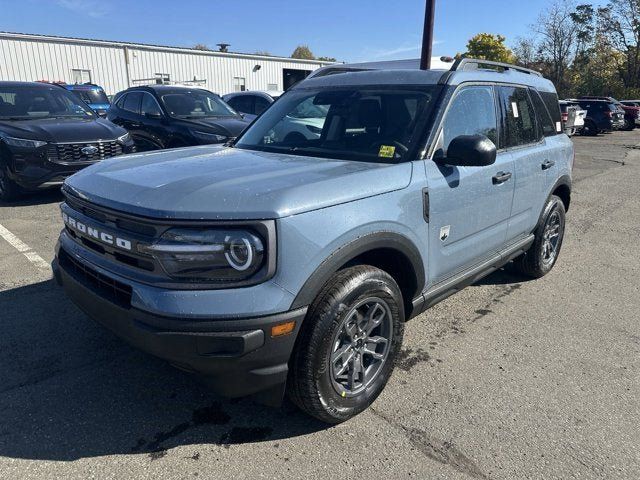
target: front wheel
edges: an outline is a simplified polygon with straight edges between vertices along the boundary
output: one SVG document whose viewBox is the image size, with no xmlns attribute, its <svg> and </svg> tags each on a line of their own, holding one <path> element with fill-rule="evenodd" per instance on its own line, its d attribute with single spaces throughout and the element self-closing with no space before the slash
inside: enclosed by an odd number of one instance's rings
<svg viewBox="0 0 640 480">
<path fill-rule="evenodd" d="M 8 168 L 4 162 L 0 159 L 0 201 L 10 201 L 14 200 L 18 198 L 22 192 L 21 188 L 9 177 Z"/>
<path fill-rule="evenodd" d="M 556 262 L 563 242 L 565 226 L 565 208 L 563 202 L 559 197 L 552 195 L 546 203 L 541 219 L 534 233 L 535 237 L 534 241 L 530 248 L 522 255 L 514 261 L 514 267 L 521 273 L 534 278 L 539 278 L 547 274 L 552 269 Z"/>
<path fill-rule="evenodd" d="M 598 129 L 596 125 L 593 121 L 589 120 L 586 120 L 582 130 L 582 135 L 587 136 L 596 136 L 598 133 Z"/>
<path fill-rule="evenodd" d="M 288 383 L 288 394 L 292 401 L 306 413 L 326 423 L 334 424 L 346 421 L 364 410 L 374 401 L 384 388 L 393 370 L 395 358 L 401 346 L 404 328 L 404 311 L 401 292 L 393 278 L 385 272 L 372 266 L 356 266 L 338 272 L 327 284 L 310 307 L 290 363 L 290 375 Z"/>
</svg>

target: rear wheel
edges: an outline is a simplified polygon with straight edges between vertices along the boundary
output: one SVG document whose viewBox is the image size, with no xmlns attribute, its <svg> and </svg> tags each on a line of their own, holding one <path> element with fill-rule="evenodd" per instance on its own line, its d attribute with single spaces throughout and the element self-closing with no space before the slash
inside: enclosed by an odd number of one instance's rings
<svg viewBox="0 0 640 480">
<path fill-rule="evenodd" d="M 565 223 L 565 208 L 563 202 L 559 197 L 552 195 L 547 202 L 541 219 L 535 232 L 535 238 L 534 242 L 528 251 L 514 261 L 514 267 L 520 272 L 528 276 L 535 278 L 539 278 L 547 274 L 552 269 L 556 262 L 562 245 L 564 235 Z"/>
<path fill-rule="evenodd" d="M 384 388 L 393 370 L 395 358 L 402 342 L 404 323 L 404 311 L 401 292 L 393 278 L 385 272 L 370 266 L 356 266 L 339 272 L 330 280 L 311 306 L 290 363 L 290 375 L 288 383 L 288 394 L 292 401 L 302 410 L 324 422 L 333 424 L 346 421 L 364 410 L 374 401 Z"/>
<path fill-rule="evenodd" d="M 591 120 L 586 120 L 582 130 L 582 135 L 589 136 L 596 136 L 598 133 L 598 129 L 595 123 Z"/>
<path fill-rule="evenodd" d="M 9 177 L 8 171 L 8 167 L 4 161 L 0 160 L 0 200 L 5 201 L 10 201 L 14 200 L 19 197 L 23 190 Z"/>
</svg>

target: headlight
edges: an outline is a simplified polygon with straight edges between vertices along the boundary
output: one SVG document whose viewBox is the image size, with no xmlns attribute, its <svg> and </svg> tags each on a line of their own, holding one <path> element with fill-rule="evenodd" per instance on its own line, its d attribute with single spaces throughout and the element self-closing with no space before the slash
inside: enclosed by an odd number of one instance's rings
<svg viewBox="0 0 640 480">
<path fill-rule="evenodd" d="M 183 228 L 167 230 L 158 241 L 149 246 L 139 246 L 141 253 L 151 254 L 171 278 L 196 282 L 236 282 L 248 279 L 259 271 L 264 266 L 265 252 L 264 244 L 260 237 L 248 230 L 220 229 L 198 230 Z"/>
<path fill-rule="evenodd" d="M 211 133 L 193 130 L 190 132 L 197 138 L 205 142 L 218 143 L 224 142 L 228 140 L 228 136 Z"/>
<path fill-rule="evenodd" d="M 117 141 L 122 144 L 126 144 L 131 142 L 131 137 L 129 133 L 127 133 L 117 138 Z"/>
<path fill-rule="evenodd" d="M 42 141 L 16 138 L 12 137 L 2 137 L 5 143 L 9 145 L 14 147 L 25 148 L 38 148 L 46 145 L 47 143 L 46 141 Z"/>
</svg>

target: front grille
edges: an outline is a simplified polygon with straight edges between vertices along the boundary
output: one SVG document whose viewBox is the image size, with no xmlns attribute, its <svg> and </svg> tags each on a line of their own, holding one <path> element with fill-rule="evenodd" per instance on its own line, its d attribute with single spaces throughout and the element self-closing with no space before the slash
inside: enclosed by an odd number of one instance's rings
<svg viewBox="0 0 640 480">
<path fill-rule="evenodd" d="M 69 143 L 52 143 L 48 145 L 47 154 L 48 160 L 55 163 L 69 164 L 98 161 L 123 154 L 123 147 L 118 141 L 107 141 L 105 142 Z M 89 152 L 83 152 L 87 147 L 95 151 Z"/>
<path fill-rule="evenodd" d="M 131 307 L 131 301 L 132 291 L 131 287 L 100 273 L 96 270 L 75 259 L 61 249 L 58 256 L 59 265 L 70 275 L 78 281 L 105 299 L 122 307 L 127 309 Z"/>
</svg>

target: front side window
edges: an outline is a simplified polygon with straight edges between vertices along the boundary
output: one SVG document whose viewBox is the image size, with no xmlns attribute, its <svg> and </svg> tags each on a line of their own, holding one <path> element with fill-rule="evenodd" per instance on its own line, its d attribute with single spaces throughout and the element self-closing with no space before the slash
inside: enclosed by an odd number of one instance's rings
<svg viewBox="0 0 640 480">
<path fill-rule="evenodd" d="M 226 102 L 237 111 L 242 113 L 249 114 L 254 114 L 254 101 L 253 96 L 247 95 L 241 95 L 231 98 Z"/>
<path fill-rule="evenodd" d="M 143 115 L 162 116 L 162 111 L 160 107 L 155 99 L 152 95 L 148 93 L 144 93 L 142 98 L 141 109 L 141 114 Z"/>
<path fill-rule="evenodd" d="M 255 100 L 255 113 L 256 115 L 260 115 L 262 113 L 269 107 L 271 103 L 266 99 L 261 97 L 256 97 Z"/>
<path fill-rule="evenodd" d="M 131 92 L 126 95 L 125 101 L 124 99 L 123 109 L 136 114 L 140 114 L 140 104 L 142 97 L 142 92 Z"/>
<path fill-rule="evenodd" d="M 493 86 L 471 86 L 462 88 L 455 96 L 451 102 L 443 124 L 442 137 L 442 149 L 441 154 L 445 154 L 451 141 L 457 137 L 464 135 L 483 135 L 490 139 L 494 144 L 498 145 L 497 136 L 497 118 Z"/>
<path fill-rule="evenodd" d="M 235 146 L 239 148 L 311 156 L 375 162 L 395 163 L 403 160 L 414 144 L 420 140 L 420 132 L 418 128 L 431 112 L 436 97 L 441 90 L 441 86 L 380 88 L 363 86 L 359 87 L 341 87 L 318 89 L 301 89 L 290 91 L 271 106 L 242 136 Z"/>
<path fill-rule="evenodd" d="M 503 124 L 505 131 L 505 147 L 515 147 L 534 143 L 538 141 L 538 135 L 535 114 L 528 92 L 526 88 L 518 87 L 500 86 L 499 88 L 502 107 Z"/>
<path fill-rule="evenodd" d="M 210 92 L 203 90 L 186 90 L 176 91 L 170 93 L 166 93 L 161 96 L 162 101 L 166 109 L 171 117 L 190 119 L 216 117 L 226 117 L 237 116 L 237 113 L 218 96 Z"/>
<path fill-rule="evenodd" d="M 81 118 L 94 116 L 93 112 L 73 94 L 65 89 L 57 86 L 46 86 L 0 86 L 0 119 L 7 119 L 18 120 L 38 118 Z"/>
</svg>

